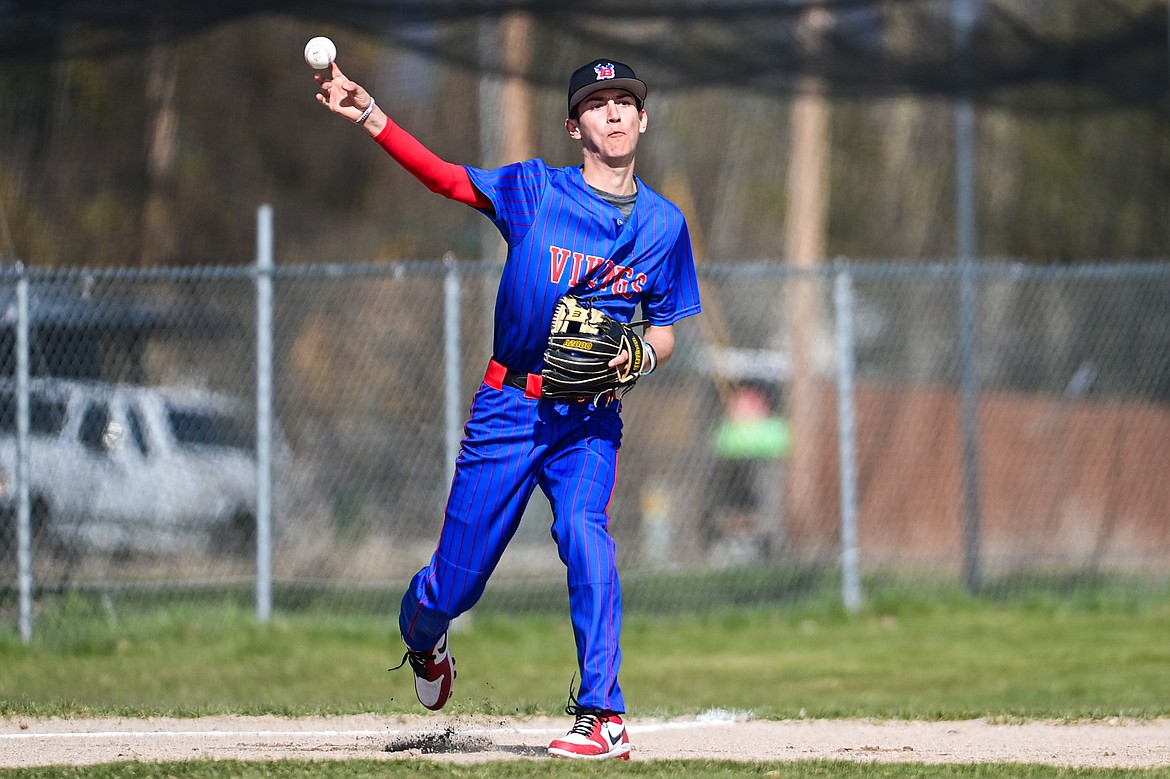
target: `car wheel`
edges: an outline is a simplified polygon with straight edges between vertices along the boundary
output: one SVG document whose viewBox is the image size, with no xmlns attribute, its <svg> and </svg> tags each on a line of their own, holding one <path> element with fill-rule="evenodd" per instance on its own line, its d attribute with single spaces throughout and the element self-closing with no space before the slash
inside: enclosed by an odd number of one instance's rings
<svg viewBox="0 0 1170 779">
<path fill-rule="evenodd" d="M 220 555 L 228 555 L 238 557 L 245 557 L 253 553 L 255 545 L 254 541 L 256 521 L 252 513 L 241 508 L 233 514 L 230 520 L 220 525 L 218 530 L 211 539 L 213 553 Z"/>
<path fill-rule="evenodd" d="M 15 562 L 17 550 L 17 521 L 16 512 L 9 508 L 0 509 L 0 559 L 5 567 Z"/>
<path fill-rule="evenodd" d="M 32 543 L 34 551 L 40 549 L 46 548 L 52 551 L 55 545 L 52 540 L 51 511 L 49 506 L 42 496 L 36 496 L 30 504 L 30 523 L 32 534 Z"/>
<path fill-rule="evenodd" d="M 31 551 L 34 555 L 39 551 L 47 551 L 56 556 L 61 546 L 53 531 L 51 509 L 43 496 L 33 496 L 30 506 Z M 15 508 L 0 512 L 0 553 L 5 561 L 15 561 L 18 550 L 18 518 Z"/>
</svg>

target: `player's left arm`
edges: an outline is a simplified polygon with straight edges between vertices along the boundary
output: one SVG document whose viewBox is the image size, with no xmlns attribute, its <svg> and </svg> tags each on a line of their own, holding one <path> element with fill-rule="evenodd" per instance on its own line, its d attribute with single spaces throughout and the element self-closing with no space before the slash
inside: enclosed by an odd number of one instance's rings
<svg viewBox="0 0 1170 779">
<path fill-rule="evenodd" d="M 655 291 L 641 301 L 644 313 L 650 318 L 669 322 L 661 325 L 647 324 L 640 338 L 646 346 L 641 375 L 646 375 L 670 360 L 675 348 L 674 321 L 699 312 L 698 287 L 689 233 L 682 215 L 678 212 L 678 230 L 672 247 L 667 254 L 666 263 L 667 268 L 666 283 L 658 285 Z M 610 367 L 618 367 L 628 362 L 629 356 L 624 351 L 609 363 Z"/>
<path fill-rule="evenodd" d="M 643 339 L 647 346 L 654 351 L 654 363 L 652 367 L 648 365 L 651 370 L 663 365 L 671 359 L 675 346 L 674 324 L 662 326 L 648 325 L 643 333 Z"/>
<path fill-rule="evenodd" d="M 674 351 L 675 344 L 674 325 L 661 326 L 647 325 L 641 336 L 648 352 L 652 350 L 654 356 L 645 360 L 642 372 L 643 376 L 669 361 Z M 609 367 L 619 367 L 629 361 L 629 353 L 623 350 L 619 355 L 609 362 Z"/>
</svg>

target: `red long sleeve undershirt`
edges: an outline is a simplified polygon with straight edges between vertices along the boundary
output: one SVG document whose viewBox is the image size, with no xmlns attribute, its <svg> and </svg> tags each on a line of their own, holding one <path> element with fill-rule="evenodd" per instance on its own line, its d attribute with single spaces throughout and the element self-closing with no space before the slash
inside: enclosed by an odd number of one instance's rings
<svg viewBox="0 0 1170 779">
<path fill-rule="evenodd" d="M 472 183 L 465 168 L 442 159 L 407 132 L 399 127 L 388 117 L 386 126 L 374 139 L 392 158 L 433 192 L 453 200 L 481 209 L 491 209 L 491 203 Z"/>
</svg>

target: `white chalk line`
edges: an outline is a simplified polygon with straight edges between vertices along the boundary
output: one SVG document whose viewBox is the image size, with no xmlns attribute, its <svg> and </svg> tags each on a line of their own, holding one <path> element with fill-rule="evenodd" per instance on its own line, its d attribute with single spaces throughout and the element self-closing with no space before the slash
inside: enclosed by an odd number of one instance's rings
<svg viewBox="0 0 1170 779">
<path fill-rule="evenodd" d="M 114 731 L 75 731 L 36 733 L 0 733 L 0 741 L 112 739 L 141 738 L 151 739 L 182 738 L 286 738 L 299 737 L 336 738 L 391 737 L 416 734 L 428 731 L 428 727 L 407 729 L 349 730 L 167 730 L 145 731 L 134 730 Z M 717 726 L 735 725 L 736 719 L 700 719 L 638 725 L 627 721 L 629 731 L 634 734 Z M 506 734 L 538 735 L 561 732 L 565 728 L 516 728 L 498 727 L 488 728 L 454 729 L 458 735 L 484 736 Z"/>
</svg>

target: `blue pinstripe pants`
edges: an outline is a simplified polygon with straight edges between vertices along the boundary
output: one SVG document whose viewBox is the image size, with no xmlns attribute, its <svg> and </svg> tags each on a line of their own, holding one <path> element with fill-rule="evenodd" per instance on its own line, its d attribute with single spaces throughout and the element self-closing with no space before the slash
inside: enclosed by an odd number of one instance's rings
<svg viewBox="0 0 1170 779">
<path fill-rule="evenodd" d="M 528 399 L 521 390 L 506 386 L 499 390 L 483 384 L 475 395 L 456 467 L 438 545 L 428 565 L 416 574 L 402 601 L 399 625 L 408 648 L 429 650 L 446 630 L 451 619 L 470 609 L 478 600 L 512 536 L 537 485 L 550 501 L 553 515 L 552 535 L 567 571 L 568 593 L 581 679 L 576 699 L 585 707 L 624 713 L 625 703 L 617 680 L 620 663 L 621 593 L 607 508 L 615 483 L 622 426 L 617 403 L 597 408 L 590 403 L 568 403 Z"/>
</svg>

